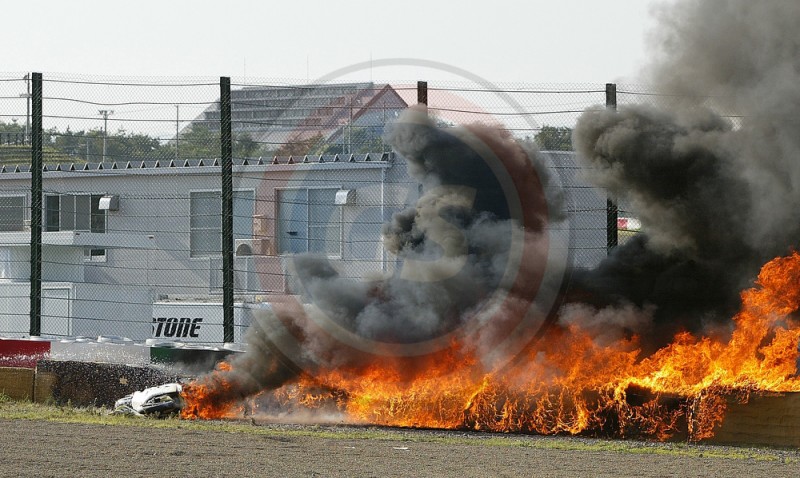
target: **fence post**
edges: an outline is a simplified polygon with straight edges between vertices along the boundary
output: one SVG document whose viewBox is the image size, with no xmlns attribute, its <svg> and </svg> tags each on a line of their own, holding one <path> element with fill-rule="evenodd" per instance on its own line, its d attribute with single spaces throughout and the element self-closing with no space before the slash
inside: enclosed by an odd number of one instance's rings
<svg viewBox="0 0 800 478">
<path fill-rule="evenodd" d="M 223 286 L 223 342 L 230 343 L 234 341 L 234 281 L 233 232 L 232 150 L 231 97 L 230 77 L 220 77 L 220 135 L 221 153 L 222 187 L 221 197 L 222 203 L 222 252 Z"/>
<path fill-rule="evenodd" d="M 417 81 L 417 88 L 418 104 L 428 105 L 428 85 L 426 81 Z"/>
<path fill-rule="evenodd" d="M 617 204 L 613 202 L 611 198 L 607 198 L 607 253 L 610 253 L 618 244 L 618 208 Z M 606 98 L 606 107 L 610 109 L 616 110 L 617 106 L 616 89 L 616 84 L 611 83 L 607 83 L 605 92 Z"/>
<path fill-rule="evenodd" d="M 41 278 L 42 260 L 42 204 L 43 198 L 42 181 L 43 159 L 42 145 L 43 140 L 42 105 L 42 73 L 32 73 L 32 120 L 31 143 L 31 197 L 30 274 L 30 336 L 41 336 L 41 299 L 42 282 Z"/>
</svg>

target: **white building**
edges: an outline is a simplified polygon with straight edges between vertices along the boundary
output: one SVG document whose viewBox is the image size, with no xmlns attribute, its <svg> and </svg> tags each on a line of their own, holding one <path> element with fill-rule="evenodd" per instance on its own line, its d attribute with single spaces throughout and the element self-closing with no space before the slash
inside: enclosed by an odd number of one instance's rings
<svg viewBox="0 0 800 478">
<path fill-rule="evenodd" d="M 47 166 L 43 174 L 44 203 L 42 274 L 42 334 L 46 336 L 124 336 L 139 341 L 152 337 L 211 343 L 222 342 L 221 169 L 216 159 L 207 161 L 114 163 Z M 359 280 L 393 272 L 396 259 L 382 246 L 381 227 L 395 212 L 411 206 L 419 199 L 420 188 L 407 174 L 405 161 L 391 153 L 237 160 L 233 168 L 236 326 L 235 335 L 238 342 L 249 322 L 249 309 L 263 307 L 277 296 L 296 292 L 289 273 L 292 254 L 309 252 L 327 255 L 343 276 Z M 4 167 L 0 169 L 0 336 L 19 337 L 29 334 L 30 221 L 31 175 L 24 167 Z M 606 255 L 605 195 L 579 181 L 574 153 L 547 153 L 566 190 L 572 215 L 572 259 L 578 267 L 592 267 Z"/>
<path fill-rule="evenodd" d="M 222 290 L 220 167 L 217 160 L 210 161 L 118 163 L 48 166 L 43 174 L 44 208 L 42 274 L 43 301 L 42 334 L 57 336 L 120 335 L 143 341 L 155 332 L 153 304 L 220 302 Z M 287 157 L 268 160 L 239 160 L 234 169 L 235 296 L 238 303 L 267 302 L 270 296 L 291 293 L 292 284 L 287 278 L 287 258 L 294 253 L 309 252 L 325 254 L 335 262 L 345 276 L 356 278 L 391 270 L 394 262 L 381 245 L 381 225 L 396 211 L 416 202 L 418 186 L 408 178 L 403 161 L 396 161 L 392 152 L 343 156 Z M 17 167 L 0 169 L 0 325 L 2 336 L 26 336 L 29 329 L 30 173 Z M 221 333 L 195 338 L 199 341 L 221 341 Z M 239 318 L 244 328 L 247 318 Z"/>
</svg>

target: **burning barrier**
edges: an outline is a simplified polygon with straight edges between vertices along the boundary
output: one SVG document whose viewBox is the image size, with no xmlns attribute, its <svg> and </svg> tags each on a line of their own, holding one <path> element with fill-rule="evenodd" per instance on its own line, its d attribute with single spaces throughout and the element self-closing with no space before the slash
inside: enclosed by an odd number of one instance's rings
<svg viewBox="0 0 800 478">
<path fill-rule="evenodd" d="M 277 304 L 250 328 L 247 352 L 183 388 L 185 418 L 214 418 L 261 412 L 278 414 L 310 410 L 316 418 L 332 413 L 349 422 L 405 426 L 591 435 L 706 438 L 723 419 L 728 399 L 746 401 L 754 393 L 800 391 L 797 375 L 800 256 L 792 251 L 800 245 L 800 165 L 798 37 L 799 6 L 792 2 L 700 1 L 684 0 L 659 13 L 665 21 L 657 36 L 664 50 L 648 73 L 670 104 L 585 111 L 576 125 L 572 138 L 588 179 L 631 207 L 641 221 L 642 233 L 620 245 L 594 270 L 571 270 L 556 259 L 566 218 L 561 198 L 539 152 L 503 131 L 482 126 L 442 129 L 422 111 L 411 111 L 399 119 L 386 139 L 405 158 L 423 193 L 413 208 L 396 213 L 384 229 L 386 247 L 404 263 L 397 273 L 368 284 L 350 282 L 325 258 L 298 255 L 293 262 L 305 302 Z M 734 119 L 718 111 L 737 111 Z"/>
<path fill-rule="evenodd" d="M 441 362 L 410 381 L 403 379 L 405 364 L 388 362 L 361 370 L 335 370 L 314 376 L 302 375 L 291 383 L 252 398 L 246 408 L 256 412 L 265 403 L 283 410 L 337 410 L 349 422 L 400 426 L 544 433 L 597 434 L 622 437 L 641 436 L 665 439 L 688 432 L 690 440 L 709 438 L 724 416 L 726 401 L 732 397 L 745 402 L 751 393 L 800 391 L 800 380 L 796 375 L 800 326 L 792 316 L 800 305 L 800 253 L 774 260 L 763 267 L 757 286 L 742 293 L 743 310 L 734 317 L 735 327 L 728 340 L 679 333 L 674 342 L 646 358 L 640 357 L 637 337 L 600 345 L 576 325 L 551 329 L 538 348 L 529 350 L 515 365 L 496 375 L 480 375 L 474 364 L 460 356 L 454 346 L 450 362 Z M 183 393 L 187 404 L 181 415 L 186 418 L 219 418 L 240 416 L 246 407 L 239 401 L 216 401 L 215 387 L 234 387 L 224 379 L 230 364 L 223 364 L 208 382 L 187 383 Z"/>
</svg>

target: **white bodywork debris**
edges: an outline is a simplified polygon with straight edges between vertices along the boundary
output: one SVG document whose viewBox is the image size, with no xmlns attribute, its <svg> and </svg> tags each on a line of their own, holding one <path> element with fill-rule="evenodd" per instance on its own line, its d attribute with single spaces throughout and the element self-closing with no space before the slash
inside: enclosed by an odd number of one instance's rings
<svg viewBox="0 0 800 478">
<path fill-rule="evenodd" d="M 163 385 L 147 388 L 143 390 L 132 393 L 116 401 L 114 409 L 112 413 L 117 414 L 125 414 L 142 416 L 147 415 L 162 417 L 179 413 L 183 406 L 183 400 L 181 396 L 182 388 L 181 384 L 177 383 L 169 383 Z"/>
</svg>

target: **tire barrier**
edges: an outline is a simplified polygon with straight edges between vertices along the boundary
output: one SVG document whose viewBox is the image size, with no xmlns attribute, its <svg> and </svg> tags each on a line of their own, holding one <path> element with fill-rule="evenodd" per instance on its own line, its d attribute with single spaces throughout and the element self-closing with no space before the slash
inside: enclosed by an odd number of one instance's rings
<svg viewBox="0 0 800 478">
<path fill-rule="evenodd" d="M 36 377 L 40 377 L 50 385 L 50 398 L 57 403 L 69 403 L 75 406 L 97 406 L 112 407 L 117 399 L 135 391 L 169 382 L 176 382 L 180 377 L 151 366 L 133 366 L 117 364 L 50 360 L 44 359 L 38 361 L 35 371 Z"/>
<path fill-rule="evenodd" d="M 238 351 L 224 348 L 192 346 L 177 343 L 165 342 L 142 344 L 119 338 L 99 337 L 95 339 L 80 338 L 63 340 L 52 340 L 0 339 L 0 393 L 13 399 L 40 402 L 69 403 L 76 406 L 113 406 L 117 399 L 135 391 L 169 382 L 180 381 L 212 370 L 217 363 Z"/>
</svg>

